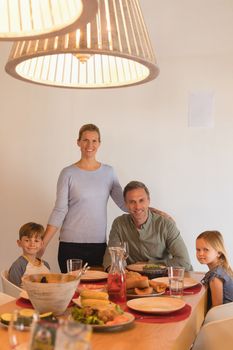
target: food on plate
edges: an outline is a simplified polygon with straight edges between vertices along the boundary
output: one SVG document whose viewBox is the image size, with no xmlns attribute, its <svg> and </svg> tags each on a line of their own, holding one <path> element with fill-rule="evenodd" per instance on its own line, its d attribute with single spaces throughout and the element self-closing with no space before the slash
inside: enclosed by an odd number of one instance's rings
<svg viewBox="0 0 233 350">
<path fill-rule="evenodd" d="M 87 324 L 98 325 L 108 325 L 109 322 L 117 321 L 119 322 L 123 322 L 122 318 L 124 313 L 120 306 L 113 303 L 111 303 L 107 306 L 103 307 L 93 306 L 94 307 L 86 306 L 81 308 L 76 306 L 73 308 L 71 314 L 73 319 L 78 322 Z M 119 321 L 119 316 L 122 316 Z M 124 320 L 127 321 L 127 318 Z"/>
<path fill-rule="evenodd" d="M 93 299 L 108 300 L 108 298 L 109 298 L 107 293 L 105 292 L 98 291 L 92 290 L 82 290 L 80 293 L 81 300 L 82 299 Z"/>
<path fill-rule="evenodd" d="M 98 308 L 101 307 L 105 307 L 107 306 L 112 303 L 108 300 L 98 299 L 100 300 L 96 299 L 82 299 L 81 297 L 81 306 L 86 306 Z"/>
<path fill-rule="evenodd" d="M 82 290 L 80 293 L 80 298 L 81 306 L 86 306 L 98 308 L 101 307 L 105 307 L 107 306 L 112 303 L 109 301 L 109 297 L 107 293 L 105 292 L 94 291 L 88 290 Z"/>
<path fill-rule="evenodd" d="M 135 271 L 126 271 L 126 279 L 132 277 L 140 277 L 141 275 L 141 274 Z"/>
<path fill-rule="evenodd" d="M 153 281 L 154 280 L 149 280 L 149 284 L 156 292 L 160 293 L 165 291 L 168 286 L 166 283 Z"/>
<path fill-rule="evenodd" d="M 153 289 L 152 287 L 149 287 L 145 288 L 141 288 L 143 289 L 138 288 L 134 288 L 134 291 L 136 295 L 146 295 L 151 294 L 153 293 Z"/>
<path fill-rule="evenodd" d="M 141 276 L 142 275 L 138 276 L 126 277 L 126 287 L 127 289 L 138 288 L 145 288 L 149 287 L 149 281 L 147 276 Z"/>
<path fill-rule="evenodd" d="M 144 269 L 146 270 L 155 269 L 159 269 L 164 268 L 166 267 L 159 264 L 147 264 L 143 266 L 143 271 Z"/>
<path fill-rule="evenodd" d="M 10 313 L 3 313 L 3 315 L 2 313 L 0 317 L 1 323 L 2 323 L 6 325 L 10 325 L 9 324 L 11 320 L 12 314 Z"/>
<path fill-rule="evenodd" d="M 52 322 L 57 323 L 58 321 L 58 319 L 54 316 L 52 312 L 46 312 L 48 313 L 44 313 L 39 315 L 40 319 L 48 322 Z"/>
<path fill-rule="evenodd" d="M 33 318 L 33 316 L 35 312 L 35 310 L 31 309 L 22 309 L 19 311 L 19 315 L 23 322 L 24 326 L 28 327 L 31 325 Z M 12 317 L 12 313 L 3 313 L 0 317 L 1 324 L 2 323 L 6 325 L 9 325 L 10 322 Z"/>
<path fill-rule="evenodd" d="M 100 285 L 101 284 L 82 284 L 78 286 L 78 291 L 81 292 L 83 290 L 89 290 L 102 291 L 106 291 L 106 287 L 108 287 L 104 284 Z"/>
<path fill-rule="evenodd" d="M 128 321 L 128 318 L 125 316 L 123 311 L 120 306 L 112 302 L 108 299 L 109 295 L 105 292 L 101 292 L 90 290 L 82 290 L 80 294 L 80 303 L 81 307 L 76 305 L 72 310 L 71 315 L 74 320 L 81 323 L 96 325 L 112 325 L 122 323 Z"/>
</svg>

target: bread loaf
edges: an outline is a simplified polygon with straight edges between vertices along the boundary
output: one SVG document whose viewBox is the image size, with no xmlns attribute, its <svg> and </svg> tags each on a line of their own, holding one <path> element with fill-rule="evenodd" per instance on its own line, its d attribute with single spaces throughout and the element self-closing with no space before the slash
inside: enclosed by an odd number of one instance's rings
<svg viewBox="0 0 233 350">
<path fill-rule="evenodd" d="M 161 282 L 157 282 L 153 280 L 151 280 L 150 279 L 149 284 L 157 293 L 161 293 L 165 291 L 167 287 L 168 287 L 166 283 Z"/>
<path fill-rule="evenodd" d="M 144 276 L 134 276 L 136 277 L 132 277 L 126 278 L 126 287 L 127 289 L 140 288 L 145 288 L 149 287 L 149 282 L 148 277 Z"/>
</svg>

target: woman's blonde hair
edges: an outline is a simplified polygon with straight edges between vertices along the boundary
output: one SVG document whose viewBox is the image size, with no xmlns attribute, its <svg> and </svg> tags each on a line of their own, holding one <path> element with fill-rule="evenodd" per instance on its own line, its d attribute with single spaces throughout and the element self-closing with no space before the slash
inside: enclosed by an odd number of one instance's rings
<svg viewBox="0 0 233 350">
<path fill-rule="evenodd" d="M 197 237 L 197 241 L 199 239 L 203 239 L 214 249 L 219 253 L 219 258 L 218 256 L 219 264 L 232 276 L 233 276 L 233 272 L 229 263 L 226 250 L 224 246 L 224 240 L 222 234 L 218 231 L 204 231 Z"/>
</svg>

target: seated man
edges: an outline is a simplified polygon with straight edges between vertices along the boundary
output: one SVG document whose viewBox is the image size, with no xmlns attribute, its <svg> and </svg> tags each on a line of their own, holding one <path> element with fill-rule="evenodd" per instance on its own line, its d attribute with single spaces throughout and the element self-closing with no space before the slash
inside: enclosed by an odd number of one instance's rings
<svg viewBox="0 0 233 350">
<path fill-rule="evenodd" d="M 130 214 L 124 214 L 116 218 L 113 222 L 109 238 L 108 246 L 117 246 L 117 243 L 125 241 L 128 242 L 129 250 L 129 255 L 127 261 L 130 264 L 138 262 L 146 262 L 164 264 L 168 266 L 182 266 L 187 271 L 192 269 L 188 252 L 184 242 L 174 222 L 159 214 L 149 210 L 150 196 L 148 189 L 143 183 L 136 181 L 132 181 L 125 186 L 123 194 L 126 206 Z M 105 270 L 111 265 L 111 259 L 107 248 L 106 250 L 103 263 Z"/>
</svg>

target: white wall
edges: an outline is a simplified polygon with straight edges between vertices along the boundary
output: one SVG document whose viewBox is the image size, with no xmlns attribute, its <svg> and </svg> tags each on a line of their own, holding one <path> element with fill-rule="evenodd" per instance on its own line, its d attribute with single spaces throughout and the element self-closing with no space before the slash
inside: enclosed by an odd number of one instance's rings
<svg viewBox="0 0 233 350">
<path fill-rule="evenodd" d="M 175 219 L 189 250 L 194 268 L 204 270 L 195 260 L 195 237 L 202 231 L 208 229 L 217 229 L 223 233 L 232 264 L 233 237 L 232 232 L 233 165 L 232 160 L 233 139 L 232 135 L 233 125 L 232 79 L 233 56 L 216 56 L 163 58 L 159 58 L 160 75 L 155 81 L 141 86 L 122 89 L 95 91 L 68 90 L 44 87 L 18 81 L 6 75 L 3 69 L 8 56 L 9 44 L 0 44 L 0 83 L 1 87 L 0 104 L 0 150 L 1 172 L 0 190 L 1 196 L 1 228 L 0 269 L 7 268 L 20 252 L 16 245 L 16 241 L 19 227 L 27 221 L 36 221 L 45 225 L 54 204 L 57 178 L 61 168 L 77 160 L 80 156 L 76 144 L 76 138 L 79 127 L 84 123 L 92 122 L 98 125 L 102 132 L 102 144 L 99 154 L 99 160 L 114 165 L 123 186 L 130 180 L 137 179 L 146 183 L 151 191 L 152 205 L 170 213 Z M 201 91 L 213 91 L 215 95 L 215 127 L 210 129 L 188 128 L 187 123 L 188 101 L 189 92 Z M 55 270 L 59 269 L 56 261 L 58 236 L 50 245 L 45 256 Z M 109 226 L 114 217 L 120 213 L 113 203 L 109 203 Z"/>
</svg>

